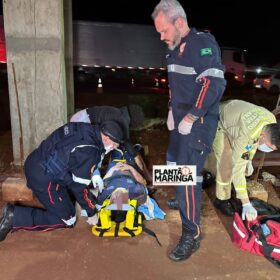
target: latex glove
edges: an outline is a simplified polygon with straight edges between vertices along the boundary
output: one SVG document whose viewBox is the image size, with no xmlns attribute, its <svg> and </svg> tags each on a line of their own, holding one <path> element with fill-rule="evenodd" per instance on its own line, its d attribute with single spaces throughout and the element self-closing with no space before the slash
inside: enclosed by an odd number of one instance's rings
<svg viewBox="0 0 280 280">
<path fill-rule="evenodd" d="M 102 179 L 100 175 L 100 173 L 98 169 L 96 169 L 92 174 L 91 180 L 94 188 L 98 188 L 98 189 L 101 194 L 104 188 L 104 184 Z"/>
<path fill-rule="evenodd" d="M 90 225 L 96 225 L 98 222 L 98 214 L 93 215 L 95 216 L 90 217 L 87 219 L 87 223 Z"/>
<path fill-rule="evenodd" d="M 253 174 L 254 170 L 252 163 L 252 162 L 253 161 L 249 160 L 246 166 L 246 170 L 245 175 L 247 176 L 251 176 Z"/>
<path fill-rule="evenodd" d="M 193 124 L 193 123 L 188 122 L 183 118 L 179 124 L 178 129 L 179 133 L 185 135 L 186 135 L 190 134 Z"/>
<path fill-rule="evenodd" d="M 174 130 L 175 126 L 174 124 L 174 120 L 173 116 L 172 109 L 169 109 L 167 121 L 167 126 L 169 131 L 170 131 Z"/>
<path fill-rule="evenodd" d="M 249 201 L 248 203 L 243 204 L 242 207 L 243 207 L 242 212 L 242 219 L 245 220 L 245 218 L 249 221 L 251 221 L 255 219 L 256 219 L 257 215 L 257 211 L 252 205 Z"/>
</svg>

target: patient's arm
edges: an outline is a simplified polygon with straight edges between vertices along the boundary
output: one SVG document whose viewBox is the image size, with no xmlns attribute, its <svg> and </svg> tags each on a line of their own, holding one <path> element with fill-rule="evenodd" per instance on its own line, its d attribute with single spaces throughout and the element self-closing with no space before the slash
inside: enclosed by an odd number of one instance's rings
<svg viewBox="0 0 280 280">
<path fill-rule="evenodd" d="M 131 166 L 123 162 L 119 162 L 109 170 L 106 174 L 103 179 L 108 178 L 112 176 L 113 172 L 117 170 L 124 173 L 125 174 L 129 172 L 130 172 L 132 176 L 133 176 L 135 180 L 141 184 L 146 185 L 146 182 L 144 178 Z"/>
</svg>

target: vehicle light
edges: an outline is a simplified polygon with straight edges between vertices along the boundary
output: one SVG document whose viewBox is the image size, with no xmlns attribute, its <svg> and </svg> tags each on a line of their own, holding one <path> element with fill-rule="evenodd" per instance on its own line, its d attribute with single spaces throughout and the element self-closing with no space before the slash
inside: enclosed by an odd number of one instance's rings
<svg viewBox="0 0 280 280">
<path fill-rule="evenodd" d="M 238 81 L 239 79 L 240 81 L 240 79 L 239 75 L 235 75 L 234 78 L 234 79 Z"/>
<path fill-rule="evenodd" d="M 160 80 L 162 83 L 166 83 L 166 80 L 167 79 L 163 78 Z"/>
<path fill-rule="evenodd" d="M 263 81 L 265 85 L 269 85 L 271 83 L 271 79 L 267 78 L 269 79 L 264 79 Z"/>
</svg>

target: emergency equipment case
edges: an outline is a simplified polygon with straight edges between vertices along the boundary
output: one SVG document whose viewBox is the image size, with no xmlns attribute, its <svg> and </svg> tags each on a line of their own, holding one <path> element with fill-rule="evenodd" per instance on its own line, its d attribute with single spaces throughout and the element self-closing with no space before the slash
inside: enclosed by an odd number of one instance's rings
<svg viewBox="0 0 280 280">
<path fill-rule="evenodd" d="M 257 255 L 264 256 L 275 265 L 280 269 L 280 215 L 263 215 L 259 216 L 253 221 L 243 221 L 237 211 L 234 216 L 232 238 L 232 242 L 240 249 Z"/>
</svg>

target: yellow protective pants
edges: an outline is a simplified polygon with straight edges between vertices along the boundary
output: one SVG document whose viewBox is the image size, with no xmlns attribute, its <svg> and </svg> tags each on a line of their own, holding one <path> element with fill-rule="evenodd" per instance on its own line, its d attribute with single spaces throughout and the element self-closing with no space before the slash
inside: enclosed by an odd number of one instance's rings
<svg viewBox="0 0 280 280">
<path fill-rule="evenodd" d="M 218 128 L 213 144 L 213 148 L 216 159 L 217 174 L 216 175 L 216 197 L 221 200 L 225 200 L 230 199 L 231 195 L 232 170 L 232 147 L 229 140 L 228 136 L 224 133 L 222 129 L 218 127 Z"/>
</svg>

